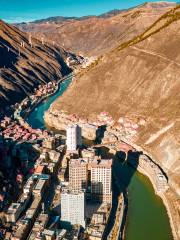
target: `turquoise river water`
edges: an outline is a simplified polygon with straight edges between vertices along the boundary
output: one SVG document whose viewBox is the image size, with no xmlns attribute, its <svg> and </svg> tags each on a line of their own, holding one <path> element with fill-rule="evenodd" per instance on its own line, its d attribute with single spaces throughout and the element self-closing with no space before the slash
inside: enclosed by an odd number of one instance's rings
<svg viewBox="0 0 180 240">
<path fill-rule="evenodd" d="M 116 169 L 116 173 L 119 177 L 119 184 L 128 178 L 129 175 L 132 175 L 128 185 L 128 195 L 129 203 L 128 208 L 127 221 L 125 231 L 125 240 L 171 240 L 173 239 L 169 221 L 165 206 L 162 201 L 155 193 L 153 187 L 151 183 L 147 177 L 139 173 L 133 169 L 127 164 L 123 169 L 120 162 L 119 165 Z M 31 112 L 27 120 L 28 123 L 34 128 L 38 128 L 45 129 L 44 118 L 43 120 L 44 113 L 56 99 L 63 94 L 63 93 L 68 87 L 71 82 L 71 78 L 62 83 L 60 88 L 56 94 L 50 97 L 45 101 L 41 103 L 38 107 Z"/>
</svg>

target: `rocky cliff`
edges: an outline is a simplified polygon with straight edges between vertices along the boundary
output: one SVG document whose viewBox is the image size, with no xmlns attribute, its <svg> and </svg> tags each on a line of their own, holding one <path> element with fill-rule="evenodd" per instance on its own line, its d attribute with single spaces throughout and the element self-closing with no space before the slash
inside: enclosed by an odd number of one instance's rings
<svg viewBox="0 0 180 240">
<path fill-rule="evenodd" d="M 129 40 L 133 37 L 142 32 L 163 14 L 175 5 L 175 3 L 161 2 L 156 3 L 146 3 L 131 9 L 121 11 L 117 10 L 112 11 L 108 13 L 98 16 L 93 16 L 78 18 L 68 18 L 56 17 L 42 20 L 31 23 L 26 24 L 26 23 L 17 25 L 19 28 L 24 31 L 30 32 L 39 39 L 43 38 L 47 41 L 54 42 L 56 44 L 63 46 L 67 49 L 79 54 L 80 53 L 87 56 L 96 56 L 106 52 L 123 42 Z"/>
</svg>

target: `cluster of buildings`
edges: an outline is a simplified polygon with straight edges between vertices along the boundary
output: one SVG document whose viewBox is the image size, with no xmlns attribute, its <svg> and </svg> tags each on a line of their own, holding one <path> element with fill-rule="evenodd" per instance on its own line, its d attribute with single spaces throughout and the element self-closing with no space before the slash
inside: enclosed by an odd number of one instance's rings
<svg viewBox="0 0 180 240">
<path fill-rule="evenodd" d="M 81 66 L 83 67 L 81 68 L 86 68 L 91 65 L 91 64 L 97 60 L 97 57 L 83 57 L 83 61 Z"/>
<path fill-rule="evenodd" d="M 2 211 L 7 208 L 7 207 L 12 200 L 15 199 L 18 194 L 18 193 L 22 187 L 22 184 L 26 176 L 30 173 L 33 168 L 34 162 L 36 161 L 37 155 L 36 151 L 33 148 L 30 144 L 26 143 L 15 142 L 10 139 L 5 139 L 1 134 L 0 139 L 0 193 L 0 210 Z"/>
<path fill-rule="evenodd" d="M 8 138 L 13 140 L 14 141 L 35 141 L 39 139 L 42 139 L 48 136 L 48 134 L 46 130 L 43 131 L 39 129 L 35 129 L 31 128 L 28 124 L 24 122 L 24 124 L 18 122 L 9 117 L 3 117 L 5 118 L 0 121 L 0 134 L 4 136 L 4 138 Z"/>
<path fill-rule="evenodd" d="M 12 202 L 7 210 L 5 215 L 5 219 L 6 225 L 10 226 L 11 231 L 6 232 L 6 239 L 20 240 L 29 239 L 56 239 L 54 238 L 49 238 L 49 229 L 46 229 L 49 219 L 49 215 L 44 211 L 47 211 L 45 204 L 45 199 L 52 193 L 49 193 L 50 187 L 53 182 L 56 175 L 60 166 L 60 161 L 64 153 L 65 146 L 61 144 L 60 138 L 50 138 L 45 139 L 40 146 L 34 146 L 40 153 L 38 158 L 37 158 L 33 167 L 33 171 L 27 175 L 27 181 L 23 181 L 22 193 L 16 202 Z M 55 232 L 52 236 L 55 237 Z"/>
<path fill-rule="evenodd" d="M 48 136 L 48 132 L 45 130 L 37 129 L 33 129 L 24 119 L 28 113 L 33 108 L 46 97 L 54 93 L 58 88 L 58 83 L 56 82 L 50 82 L 48 83 L 43 85 L 39 85 L 36 90 L 34 94 L 26 98 L 19 104 L 18 103 L 14 112 L 14 116 L 9 117 L 5 116 L 1 118 L 0 125 L 0 134 L 1 134 L 6 138 L 10 138 L 14 141 L 36 141 L 40 139 L 42 140 Z"/>
<path fill-rule="evenodd" d="M 11 231 L 6 233 L 5 239 L 22 240 L 27 239 L 36 221 L 37 217 L 41 215 L 42 204 L 43 198 L 45 194 L 47 191 L 48 185 L 50 181 L 50 175 L 46 174 L 39 174 L 37 177 L 35 173 L 30 177 L 29 177 L 26 183 L 23 188 L 23 192 L 20 197 L 18 201 L 11 204 L 6 213 L 6 223 L 10 225 L 11 227 Z M 6 236 L 10 236 L 10 238 L 9 238 Z"/>
<path fill-rule="evenodd" d="M 67 127 L 67 137 L 65 146 L 60 135 L 51 136 L 49 135 L 40 143 L 34 143 L 33 148 L 39 153 L 34 160 L 33 168 L 22 179 L 21 184 L 22 188 L 18 190 L 18 196 L 17 200 L 14 199 L 4 213 L 4 225 L 8 229 L 5 234 L 5 239 L 19 240 L 30 239 L 43 239 L 84 239 L 87 234 L 89 239 L 102 239 L 107 222 L 111 207 L 112 193 L 112 159 L 102 159 L 97 155 L 95 148 L 82 148 L 82 141 L 81 128 L 77 125 L 73 125 Z M 58 198 L 56 200 L 60 206 L 60 212 L 57 214 L 60 219 L 60 227 L 51 228 L 49 224 L 50 220 L 49 207 L 54 204 L 54 199 L 51 194 L 54 190 L 57 194 Z M 91 204 L 97 204 L 98 208 L 93 213 L 91 217 L 86 213 Z M 22 152 L 17 148 L 15 152 Z M 12 155 L 9 156 L 12 162 Z M 82 235 L 82 229 L 84 229 L 84 233 Z M 24 168 L 28 167 L 24 165 Z"/>
<path fill-rule="evenodd" d="M 46 96 L 50 94 L 54 93 L 54 91 L 55 91 L 57 87 L 57 83 L 54 81 L 55 82 L 50 82 L 46 84 L 41 85 L 40 84 L 36 90 L 35 88 L 35 94 L 33 94 L 37 97 L 41 97 Z"/>
<path fill-rule="evenodd" d="M 136 168 L 141 172 L 149 177 L 153 185 L 156 192 L 158 193 L 162 193 L 166 191 L 169 187 L 168 182 L 168 180 L 165 175 L 162 171 L 160 167 L 154 162 L 146 155 L 145 154 L 141 154 L 138 159 L 133 159 L 133 158 L 128 161 L 130 165 L 131 165 Z"/>
<path fill-rule="evenodd" d="M 69 115 L 62 110 L 54 110 L 52 111 L 50 107 L 49 110 L 45 113 L 44 118 L 46 123 L 52 126 L 56 127 L 56 129 L 61 130 L 63 130 L 67 128 L 67 126 L 78 123 L 81 129 L 82 136 L 87 139 L 94 140 L 95 140 L 97 136 L 98 126 L 97 126 L 93 124 L 89 123 L 87 119 L 81 119 L 75 114 Z M 58 120 L 58 125 L 57 122 L 57 118 Z"/>
<path fill-rule="evenodd" d="M 140 155 L 139 159 L 138 168 L 139 171 L 147 172 L 146 173 L 149 177 L 154 186 L 156 192 L 159 193 L 165 192 L 169 187 L 168 185 L 168 181 L 166 177 L 158 165 L 153 162 L 148 156 L 143 154 L 144 155 Z"/>
<path fill-rule="evenodd" d="M 100 240 L 104 239 L 105 234 L 105 230 L 108 222 L 109 220 L 110 209 L 110 205 L 104 204 L 102 203 L 100 207 L 97 210 L 92 216 L 91 220 L 86 229 L 89 239 L 94 240 Z"/>
<path fill-rule="evenodd" d="M 106 227 L 108 223 L 112 200 L 112 159 L 102 159 L 98 156 L 95 148 L 82 148 L 82 136 L 89 139 L 96 139 L 99 125 L 105 125 L 112 126 L 114 123 L 113 119 L 105 112 L 101 113 L 96 123 L 90 124 L 86 120 L 78 119 L 79 126 L 74 123 L 78 121 L 76 115 L 68 116 L 62 112 L 61 117 L 65 122 L 70 124 L 67 126 L 66 146 L 62 141 L 61 137 L 57 135 L 51 135 L 46 131 L 38 129 L 33 129 L 28 125 L 24 119 L 28 114 L 44 97 L 55 92 L 57 88 L 57 83 L 49 83 L 38 87 L 33 95 L 23 101 L 17 108 L 14 114 L 16 121 L 6 117 L 0 122 L 2 136 L 6 139 L 11 139 L 17 142 L 30 142 L 35 150 L 40 153 L 30 162 L 33 163 L 28 174 L 21 179 L 22 187 L 22 192 L 17 201 L 13 201 L 6 212 L 6 223 L 10 225 L 10 231 L 6 234 L 11 239 L 18 240 L 31 239 L 84 239 L 86 235 L 90 239 L 103 239 Z M 54 205 L 59 202 L 60 210 L 54 212 L 60 218 L 60 232 L 57 231 L 59 227 L 51 228 L 49 224 L 50 220 L 49 207 Z M 24 151 L 16 146 L 16 149 L 12 151 L 15 155 L 19 154 L 19 158 L 25 163 L 23 167 L 27 169 L 30 161 L 28 152 Z M 105 131 L 103 142 L 115 142 L 119 139 L 113 132 Z M 52 191 L 56 192 L 56 202 L 52 195 Z M 81 235 L 81 226 L 84 230 L 84 235 Z M 12 164 L 11 154 L 8 161 Z M 47 204 L 46 198 L 49 199 Z M 93 211 L 90 207 L 93 206 Z"/>
<path fill-rule="evenodd" d="M 61 190 L 61 220 L 66 224 L 76 225 L 80 225 L 87 229 L 87 214 L 88 202 L 94 203 L 98 204 L 97 212 L 94 212 L 93 220 L 90 221 L 91 229 L 87 232 L 89 239 L 94 239 L 94 237 L 102 236 L 107 222 L 111 204 L 112 198 L 112 159 L 102 159 L 96 155 L 96 150 L 92 148 L 78 150 L 82 143 L 81 136 L 81 131 L 78 125 L 72 125 L 67 127 L 67 151 L 68 161 L 63 160 L 64 163 L 62 163 L 63 167 L 60 172 L 62 180 L 69 181 Z M 63 173 L 65 173 L 68 167 L 68 178 L 62 178 L 62 170 L 64 168 Z M 95 218 L 102 220 L 95 221 Z M 97 231 L 97 224 L 99 228 L 99 231 Z M 104 210 L 102 212 L 102 205 Z M 103 222 L 102 219 L 102 215 L 103 217 Z"/>
</svg>

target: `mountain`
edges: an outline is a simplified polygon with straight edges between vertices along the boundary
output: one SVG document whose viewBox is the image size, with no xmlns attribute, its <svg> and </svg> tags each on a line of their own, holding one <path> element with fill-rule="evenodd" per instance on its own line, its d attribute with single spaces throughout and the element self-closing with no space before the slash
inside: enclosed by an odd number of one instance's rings
<svg viewBox="0 0 180 240">
<path fill-rule="evenodd" d="M 1 21 L 0 22 L 0 88 L 0 106 L 4 106 L 4 103 L 8 104 L 15 103 L 20 100 L 33 90 L 35 86 L 41 83 L 45 83 L 51 80 L 57 79 L 69 73 L 71 70 L 66 64 L 66 59 L 69 54 L 63 49 L 58 47 L 54 47 L 49 44 L 43 44 L 39 40 L 32 38 L 26 33 L 22 32 L 16 28 Z"/>
<path fill-rule="evenodd" d="M 171 189 L 167 194 L 169 201 L 169 205 L 174 215 L 174 222 L 177 230 L 180 222 L 178 214 L 180 207 L 177 198 L 180 194 L 180 183 L 179 179 L 180 173 L 179 163 L 180 145 L 180 90 L 180 50 L 179 46 L 180 38 L 180 5 L 163 15 L 143 32 L 130 40 L 120 45 L 102 56 L 87 69 L 83 71 L 78 75 L 64 95 L 51 105 L 49 112 L 58 114 L 59 108 L 71 115 L 75 114 L 79 117 L 94 122 L 99 114 L 104 111 L 111 115 L 115 121 L 115 127 L 121 117 L 129 119 L 138 125 L 141 118 L 145 125 L 139 125 L 138 131 L 134 143 L 150 155 L 162 168 L 169 178 L 169 182 Z"/>
<path fill-rule="evenodd" d="M 175 3 L 157 2 L 159 3 L 146 3 L 137 7 L 126 10 L 114 10 L 99 16 L 93 16 L 78 18 L 68 18 L 58 17 L 41 20 L 32 23 L 22 24 L 17 25 L 20 29 L 24 31 L 31 32 L 36 38 L 41 39 L 42 36 L 47 41 L 54 41 L 58 45 L 64 46 L 67 49 L 73 52 L 84 55 L 89 56 L 95 56 L 100 55 L 114 48 L 123 42 L 129 40 L 133 37 L 141 33 L 164 13 L 174 6 L 175 6 Z"/>
</svg>

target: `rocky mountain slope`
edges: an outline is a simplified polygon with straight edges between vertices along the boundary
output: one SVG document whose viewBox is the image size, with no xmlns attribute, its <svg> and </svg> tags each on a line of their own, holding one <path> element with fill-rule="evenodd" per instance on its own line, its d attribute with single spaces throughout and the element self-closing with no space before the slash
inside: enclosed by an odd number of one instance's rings
<svg viewBox="0 0 180 240">
<path fill-rule="evenodd" d="M 43 83 L 57 79 L 67 74 L 72 70 L 66 65 L 66 60 L 69 55 L 66 51 L 61 48 L 55 47 L 49 44 L 43 44 L 39 41 L 31 37 L 27 34 L 22 32 L 16 28 L 4 23 L 3 21 L 0 21 L 0 105 L 2 108 L 4 103 L 14 103 L 22 98 L 34 89 L 34 87 L 41 83 Z"/>
<path fill-rule="evenodd" d="M 162 2 L 157 3 L 147 3 L 131 9 L 122 11 L 116 10 L 110 12 L 99 16 L 93 16 L 78 18 L 68 18 L 56 17 L 34 22 L 35 23 L 21 24 L 17 26 L 24 31 L 30 32 L 39 39 L 43 38 L 47 41 L 54 42 L 59 45 L 63 46 L 68 49 L 76 53 L 81 54 L 88 56 L 96 56 L 104 53 L 124 42 L 131 39 L 138 34 L 142 32 L 163 14 L 175 5 L 174 3 Z"/>
<path fill-rule="evenodd" d="M 119 125 L 119 120 L 123 117 L 129 119 L 139 125 L 139 120 L 143 118 L 144 124 L 139 126 L 134 142 L 150 155 L 154 160 L 158 162 L 168 176 L 170 186 L 175 193 L 170 192 L 170 204 L 174 206 L 174 214 L 177 226 L 180 221 L 178 212 L 180 211 L 177 198 L 180 194 L 180 183 L 179 179 L 180 173 L 180 138 L 180 107 L 180 50 L 179 46 L 180 40 L 180 5 L 161 17 L 145 31 L 134 38 L 120 45 L 108 53 L 99 58 L 96 62 L 79 74 L 73 82 L 67 92 L 52 105 L 50 111 L 55 113 L 61 109 L 70 114 L 77 114 L 78 117 L 88 119 L 94 121 L 101 112 L 106 112 L 113 117 L 115 121 L 115 125 Z"/>
</svg>

